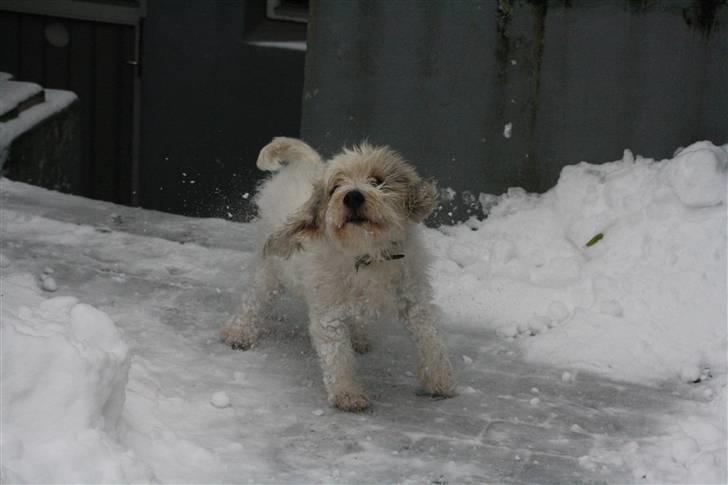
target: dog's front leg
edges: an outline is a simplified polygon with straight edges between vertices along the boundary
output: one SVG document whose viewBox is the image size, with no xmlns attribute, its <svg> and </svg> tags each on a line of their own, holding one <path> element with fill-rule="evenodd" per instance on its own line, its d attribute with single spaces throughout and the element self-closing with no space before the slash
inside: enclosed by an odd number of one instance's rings
<svg viewBox="0 0 728 485">
<path fill-rule="evenodd" d="M 267 261 L 261 261 L 254 274 L 252 283 L 243 294 L 236 314 L 223 324 L 220 330 L 220 338 L 234 349 L 248 350 L 256 343 L 258 334 L 258 325 L 263 317 L 271 308 L 282 291 L 282 287 L 271 264 Z"/>
<path fill-rule="evenodd" d="M 447 348 L 438 333 L 436 318 L 439 312 L 436 306 L 428 300 L 426 293 L 411 288 L 400 295 L 398 307 L 400 318 L 409 332 L 417 348 L 417 376 L 425 392 L 434 396 L 451 397 L 455 395 L 455 384 L 452 367 L 449 358 Z"/>
<path fill-rule="evenodd" d="M 310 313 L 311 326 L 310 331 L 313 342 L 321 363 L 324 382 L 328 395 L 329 402 L 338 408 L 347 411 L 361 411 L 369 406 L 369 401 L 355 377 L 355 355 L 352 346 L 350 330 L 342 312 L 332 311 L 321 312 L 314 308 Z"/>
</svg>

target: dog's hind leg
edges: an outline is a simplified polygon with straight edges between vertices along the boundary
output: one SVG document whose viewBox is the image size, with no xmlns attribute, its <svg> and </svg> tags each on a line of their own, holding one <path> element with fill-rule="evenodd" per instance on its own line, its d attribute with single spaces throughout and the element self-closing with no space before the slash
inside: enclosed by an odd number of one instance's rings
<svg viewBox="0 0 728 485">
<path fill-rule="evenodd" d="M 270 311 L 273 305 L 281 294 L 282 286 L 269 260 L 262 260 L 256 270 L 251 283 L 242 296 L 241 302 L 235 315 L 228 320 L 220 329 L 220 338 L 234 349 L 246 350 L 254 346 L 257 340 L 259 324 Z"/>
<path fill-rule="evenodd" d="M 324 382 L 328 395 L 329 402 L 338 408 L 347 411 L 361 411 L 369 406 L 369 402 L 361 386 L 355 380 L 355 356 L 352 346 L 350 329 L 342 315 L 336 312 L 320 312 L 313 308 L 310 314 L 311 324 L 310 333 L 322 367 Z"/>
</svg>

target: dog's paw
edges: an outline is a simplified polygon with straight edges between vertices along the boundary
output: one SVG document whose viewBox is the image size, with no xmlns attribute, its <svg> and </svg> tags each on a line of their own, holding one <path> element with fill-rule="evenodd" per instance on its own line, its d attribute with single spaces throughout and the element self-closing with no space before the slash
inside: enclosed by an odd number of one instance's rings
<svg viewBox="0 0 728 485">
<path fill-rule="evenodd" d="M 332 400 L 335 407 L 341 410 L 351 412 L 359 412 L 364 410 L 369 407 L 370 404 L 368 399 L 364 393 L 358 392 L 340 392 L 333 396 Z"/>
<path fill-rule="evenodd" d="M 257 341 L 257 335 L 251 328 L 241 323 L 237 317 L 234 317 L 223 325 L 220 329 L 219 334 L 221 340 L 226 344 L 237 350 L 247 350 L 253 347 Z"/>
<path fill-rule="evenodd" d="M 424 394 L 436 397 L 440 397 L 447 398 L 456 396 L 456 384 L 453 375 L 452 369 L 449 365 L 445 365 L 437 369 L 429 369 L 425 372 L 421 372 L 422 377 L 421 382 Z"/>
</svg>

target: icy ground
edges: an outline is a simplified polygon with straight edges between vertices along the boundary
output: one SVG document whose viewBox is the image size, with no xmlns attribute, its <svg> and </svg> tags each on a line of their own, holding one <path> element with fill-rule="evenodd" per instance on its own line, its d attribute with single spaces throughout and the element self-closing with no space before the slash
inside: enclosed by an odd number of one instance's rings
<svg viewBox="0 0 728 485">
<path fill-rule="evenodd" d="M 459 396 L 445 401 L 417 396 L 412 347 L 396 322 L 382 321 L 373 328 L 374 351 L 360 358 L 360 373 L 374 403 L 371 412 L 350 415 L 327 407 L 319 368 L 305 332 L 305 313 L 300 302 L 287 300 L 256 350 L 236 352 L 219 343 L 215 334 L 248 281 L 254 236 L 253 225 L 187 218 L 87 200 L 4 180 L 0 181 L 2 320 L 2 482 L 145 482 L 183 483 L 380 482 L 430 483 L 499 482 L 726 483 L 726 150 L 702 142 L 682 151 L 673 160 L 654 162 L 625 154 L 624 160 L 604 165 L 567 166 L 557 187 L 541 197 L 515 190 L 499 198 L 481 197 L 492 210 L 489 219 L 426 234 L 434 255 L 433 284 L 447 319 L 443 323 L 459 378 Z"/>
</svg>

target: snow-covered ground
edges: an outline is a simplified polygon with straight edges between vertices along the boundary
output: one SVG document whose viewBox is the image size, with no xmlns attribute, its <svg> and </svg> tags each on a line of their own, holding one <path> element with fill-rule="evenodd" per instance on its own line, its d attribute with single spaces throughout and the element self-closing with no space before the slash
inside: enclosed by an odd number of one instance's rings
<svg viewBox="0 0 728 485">
<path fill-rule="evenodd" d="M 435 258 L 432 271 L 437 300 L 447 318 L 443 325 L 459 376 L 459 396 L 445 401 L 416 396 L 412 346 L 394 321 L 375 323 L 373 352 L 361 357 L 361 375 L 375 403 L 370 413 L 348 414 L 327 408 L 318 365 L 305 333 L 306 316 L 299 301 L 286 300 L 258 348 L 247 352 L 234 351 L 217 342 L 216 328 L 235 306 L 238 293 L 247 284 L 255 237 L 253 225 L 181 217 L 87 200 L 4 180 L 0 181 L 2 332 L 2 482 L 163 482 L 167 483 L 298 482 L 553 482 L 726 483 L 726 148 L 700 142 L 659 163 L 626 153 L 622 161 L 598 165 L 582 164 L 566 167 L 556 187 L 542 196 L 513 189 L 503 196 L 480 196 L 490 211 L 488 219 L 425 233 Z"/>
</svg>

